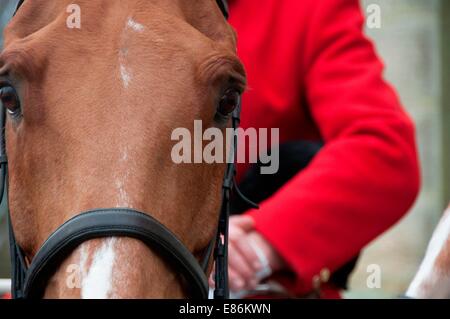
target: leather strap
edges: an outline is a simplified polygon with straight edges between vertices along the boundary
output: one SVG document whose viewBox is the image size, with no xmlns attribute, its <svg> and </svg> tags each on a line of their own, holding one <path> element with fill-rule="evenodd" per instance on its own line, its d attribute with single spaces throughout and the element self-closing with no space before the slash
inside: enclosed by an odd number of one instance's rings
<svg viewBox="0 0 450 319">
<path fill-rule="evenodd" d="M 221 10 L 225 18 L 228 19 L 229 17 L 228 5 L 226 0 L 216 0 L 217 4 Z"/>
<path fill-rule="evenodd" d="M 197 298 L 208 298 L 208 288 L 207 279 L 199 263 L 179 239 L 167 228 L 152 217 L 139 211 L 128 209 L 100 209 L 84 212 L 71 219 L 58 228 L 47 240 L 42 246 L 34 258 L 32 263 L 27 271 L 27 275 L 25 279 L 23 295 L 24 298 L 42 298 L 48 279 L 65 258 L 77 247 L 87 240 L 105 237 L 129 237 L 138 239 L 159 253 L 178 271 L 183 274 L 185 279 L 189 283 L 188 287 L 192 287 L 192 297 Z"/>
<path fill-rule="evenodd" d="M 17 12 L 22 5 L 24 1 L 25 0 L 20 0 L 17 5 L 15 12 L 16 14 Z"/>
</svg>

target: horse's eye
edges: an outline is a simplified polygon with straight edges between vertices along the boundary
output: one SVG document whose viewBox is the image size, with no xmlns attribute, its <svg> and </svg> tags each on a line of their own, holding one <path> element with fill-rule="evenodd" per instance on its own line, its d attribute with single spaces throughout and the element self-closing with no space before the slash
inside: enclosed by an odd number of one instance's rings
<svg viewBox="0 0 450 319">
<path fill-rule="evenodd" d="M 219 114 L 223 116 L 227 116 L 229 115 L 239 106 L 241 97 L 239 91 L 238 91 L 234 89 L 229 89 L 231 90 L 226 91 L 224 95 L 222 97 L 219 103 L 218 110 L 217 110 Z"/>
<path fill-rule="evenodd" d="M 21 115 L 21 111 L 19 98 L 17 93 L 15 89 L 11 86 L 3 86 L 5 87 L 0 87 L 0 102 L 1 100 L 2 107 L 6 108 L 6 109 L 11 116 L 16 117 Z"/>
</svg>

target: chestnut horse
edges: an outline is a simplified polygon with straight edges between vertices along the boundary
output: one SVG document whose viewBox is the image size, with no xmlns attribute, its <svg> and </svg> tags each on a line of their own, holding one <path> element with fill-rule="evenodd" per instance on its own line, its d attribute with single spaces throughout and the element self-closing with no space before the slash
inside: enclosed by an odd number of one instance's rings
<svg viewBox="0 0 450 319">
<path fill-rule="evenodd" d="M 217 121 L 218 106 L 228 92 L 243 92 L 245 85 L 244 68 L 236 55 L 236 37 L 214 0 L 154 0 L 150 1 L 128 0 L 77 0 L 78 11 L 73 9 L 72 0 L 31 0 L 24 3 L 5 31 L 5 46 L 0 58 L 0 81 L 4 97 L 9 93 L 6 132 L 6 147 L 9 165 L 9 202 L 12 225 L 17 242 L 23 251 L 28 265 L 49 235 L 79 212 L 102 207 L 124 207 L 147 212 L 173 232 L 199 261 L 215 234 L 221 200 L 221 190 L 226 164 L 175 164 L 171 158 L 171 133 L 176 128 L 194 129 L 194 120 L 202 120 L 204 129 L 215 126 L 225 131 L 226 125 Z M 140 241 L 129 237 L 111 237 L 86 241 L 74 249 L 58 267 L 46 284 L 44 298 L 187 298 L 187 290 L 179 275 L 163 257 Z M 70 23 L 73 14 L 79 14 L 79 26 Z M 17 92 L 17 101 L 11 98 L 11 92 Z"/>
<path fill-rule="evenodd" d="M 449 205 L 433 234 L 427 249 L 425 256 L 415 277 L 405 295 L 410 298 L 431 299 L 450 298 L 450 205 Z"/>
</svg>

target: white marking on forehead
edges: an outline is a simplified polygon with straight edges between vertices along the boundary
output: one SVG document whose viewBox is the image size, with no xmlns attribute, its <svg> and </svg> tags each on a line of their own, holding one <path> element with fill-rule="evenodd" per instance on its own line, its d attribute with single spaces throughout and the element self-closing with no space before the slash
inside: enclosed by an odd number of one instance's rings
<svg viewBox="0 0 450 319">
<path fill-rule="evenodd" d="M 127 89 L 132 81 L 132 72 L 127 65 L 126 61 L 128 53 L 128 49 L 126 46 L 126 30 L 132 30 L 139 33 L 144 31 L 145 27 L 141 24 L 140 24 L 135 21 L 131 18 L 128 18 L 124 28 L 123 35 L 123 39 L 125 39 L 125 46 L 119 50 L 119 63 L 120 75 L 124 88 Z"/>
<path fill-rule="evenodd" d="M 116 187 L 119 193 L 118 201 L 117 202 L 116 207 L 120 208 L 120 207 L 124 208 L 125 207 L 129 207 L 129 198 L 128 194 L 125 189 L 125 186 L 123 181 L 118 179 L 115 183 L 116 185 Z"/>
<path fill-rule="evenodd" d="M 126 148 L 122 151 L 122 155 L 120 160 L 123 162 L 126 162 L 128 158 L 128 150 Z"/>
<path fill-rule="evenodd" d="M 115 258 L 115 253 L 114 246 L 116 242 L 117 238 L 108 238 L 102 242 L 101 246 L 95 253 L 93 257 L 92 264 L 86 276 L 83 278 L 81 290 L 81 295 L 82 299 L 105 299 L 109 297 L 112 289 L 112 277 Z"/>
<path fill-rule="evenodd" d="M 84 278 L 87 273 L 87 268 L 88 252 L 87 247 L 88 243 L 82 243 L 80 249 L 80 268 L 82 276 Z"/>
<path fill-rule="evenodd" d="M 117 175 L 115 182 L 116 189 L 118 190 L 118 200 L 116 206 L 117 207 L 130 207 L 130 199 L 127 192 L 125 187 L 127 182 L 129 178 L 129 174 L 127 162 L 128 158 L 128 149 L 126 146 L 122 151 L 119 159 L 119 163 L 122 164 L 122 167 L 125 171 L 126 172 L 120 175 Z"/>
<path fill-rule="evenodd" d="M 128 88 L 130 84 L 132 78 L 130 70 L 127 69 L 125 65 L 121 64 L 120 67 L 120 71 L 122 82 L 124 86 L 124 88 Z"/>
<path fill-rule="evenodd" d="M 127 22 L 126 27 L 131 29 L 137 32 L 143 32 L 145 29 L 145 27 L 141 24 L 137 22 L 131 18 L 128 18 Z"/>
<path fill-rule="evenodd" d="M 408 289 L 406 295 L 410 297 L 423 298 L 425 293 L 435 295 L 441 296 L 445 295 L 450 298 L 450 279 L 443 271 L 437 267 L 437 258 L 443 253 L 445 249 L 450 249 L 449 245 L 450 241 L 450 208 L 444 215 L 433 234 L 432 238 L 427 248 L 425 256 L 415 277 Z M 434 291 L 423 291 L 427 287 Z"/>
</svg>

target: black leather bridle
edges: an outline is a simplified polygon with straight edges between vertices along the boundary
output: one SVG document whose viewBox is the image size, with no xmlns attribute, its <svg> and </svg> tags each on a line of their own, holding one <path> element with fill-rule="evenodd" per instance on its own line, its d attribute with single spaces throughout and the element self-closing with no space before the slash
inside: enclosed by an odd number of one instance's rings
<svg viewBox="0 0 450 319">
<path fill-rule="evenodd" d="M 242 195 L 236 186 L 235 177 L 236 172 L 234 163 L 228 163 L 226 169 L 222 189 L 222 201 L 216 237 L 206 248 L 203 259 L 200 263 L 178 238 L 167 228 L 151 216 L 133 209 L 119 208 L 95 209 L 81 213 L 61 225 L 43 244 L 28 267 L 23 252 L 16 241 L 11 221 L 9 221 L 10 235 L 10 248 L 12 268 L 12 292 L 13 298 L 39 298 L 43 296 L 48 280 L 63 260 L 78 246 L 85 241 L 96 238 L 119 236 L 135 238 L 141 241 L 159 253 L 176 270 L 182 274 L 191 296 L 195 298 L 208 298 L 209 289 L 206 274 L 212 254 L 215 262 L 215 283 L 214 298 L 219 299 L 229 298 L 227 257 L 228 235 L 228 222 L 230 210 L 230 198 L 233 188 L 239 197 L 252 206 L 258 207 Z M 5 134 L 6 110 L 2 106 L 0 120 L 0 198 L 2 198 L 8 182 L 8 164 L 5 143 Z M 240 116 L 240 104 L 231 116 L 232 126 L 235 130 L 239 126 Z M 228 15 L 226 1 L 216 1 L 226 18 Z M 234 136 L 232 147 L 237 151 L 237 137 Z M 17 11 L 22 4 L 22 0 L 18 4 Z"/>
</svg>

